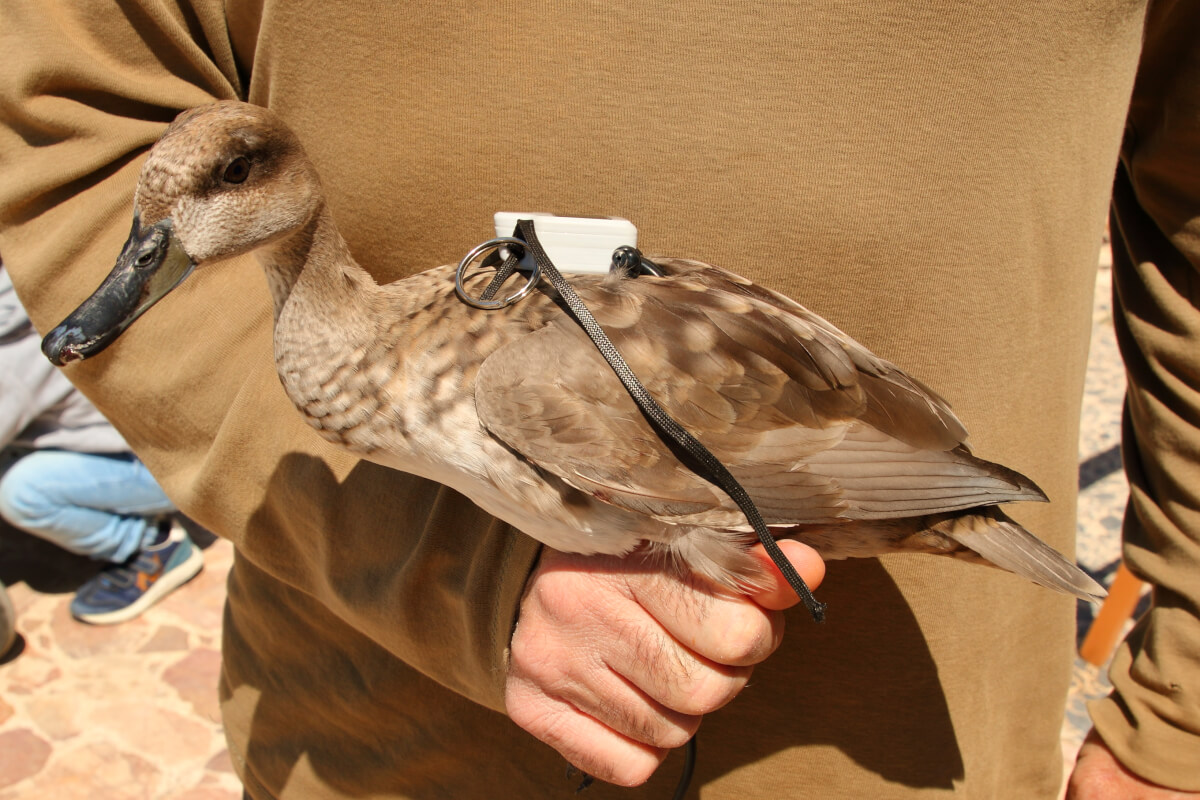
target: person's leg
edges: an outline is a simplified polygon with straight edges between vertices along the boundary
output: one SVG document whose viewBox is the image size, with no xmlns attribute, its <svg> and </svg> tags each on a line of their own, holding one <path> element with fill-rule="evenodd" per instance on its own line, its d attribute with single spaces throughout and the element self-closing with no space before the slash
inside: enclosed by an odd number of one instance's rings
<svg viewBox="0 0 1200 800">
<path fill-rule="evenodd" d="M 176 509 L 144 465 L 133 456 L 88 454 L 49 450 L 33 452 L 17 461 L 0 479 L 0 515 L 14 526 L 52 542 L 71 552 L 115 563 L 122 563 L 154 542 L 159 533 L 158 520 Z"/>
<path fill-rule="evenodd" d="M 95 624 L 112 624 L 130 620 L 196 575 L 202 567 L 202 556 L 180 524 L 171 522 L 167 516 L 176 510 L 144 465 L 132 456 L 91 455 L 59 451 L 35 451 L 20 459 L 0 476 L 0 514 L 15 526 L 61 546 L 68 551 L 113 563 L 80 587 L 70 607 L 75 618 Z"/>
</svg>

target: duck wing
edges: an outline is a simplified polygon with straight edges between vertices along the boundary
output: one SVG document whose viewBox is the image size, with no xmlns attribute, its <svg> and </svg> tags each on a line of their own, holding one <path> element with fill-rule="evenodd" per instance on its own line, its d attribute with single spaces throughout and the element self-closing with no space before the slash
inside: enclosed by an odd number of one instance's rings
<svg viewBox="0 0 1200 800">
<path fill-rule="evenodd" d="M 650 393 L 679 422 L 711 450 L 746 488 L 770 526 L 915 516 L 1019 499 L 1041 499 L 1040 491 L 1019 474 L 972 456 L 963 443 L 966 431 L 942 398 L 798 304 L 726 272 L 695 262 L 673 262 L 672 278 L 627 280 L 577 287 L 577 291 Z M 476 381 L 476 406 L 483 425 L 510 448 L 580 490 L 612 504 L 671 523 L 744 529 L 746 522 L 730 498 L 690 467 L 690 457 L 663 442 L 578 325 L 564 317 L 495 351 L 481 366 Z"/>
</svg>

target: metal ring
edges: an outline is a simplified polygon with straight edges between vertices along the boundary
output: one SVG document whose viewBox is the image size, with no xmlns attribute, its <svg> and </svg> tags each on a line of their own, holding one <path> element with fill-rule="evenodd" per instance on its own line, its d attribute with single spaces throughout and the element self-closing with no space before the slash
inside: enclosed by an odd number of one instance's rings
<svg viewBox="0 0 1200 800">
<path fill-rule="evenodd" d="M 466 291 L 463 279 L 467 269 L 472 262 L 490 250 L 515 245 L 527 250 L 528 245 L 523 240 L 513 237 L 503 237 L 487 241 L 473 248 L 463 259 L 456 270 L 455 279 L 456 294 L 465 303 L 479 309 L 492 310 L 503 308 L 520 300 L 530 293 L 540 280 L 540 269 L 535 261 L 529 279 L 523 287 L 513 294 L 505 298 L 496 300 L 487 300 L 471 297 Z"/>
</svg>

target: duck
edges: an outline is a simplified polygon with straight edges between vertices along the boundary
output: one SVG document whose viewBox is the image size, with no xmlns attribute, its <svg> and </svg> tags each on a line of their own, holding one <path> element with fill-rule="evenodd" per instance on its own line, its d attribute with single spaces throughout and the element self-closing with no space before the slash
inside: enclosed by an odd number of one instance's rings
<svg viewBox="0 0 1200 800">
<path fill-rule="evenodd" d="M 43 339 L 43 353 L 58 366 L 95 356 L 199 267 L 251 252 L 266 276 L 274 308 L 274 351 L 280 383 L 293 405 L 319 435 L 361 458 L 445 484 L 531 537 L 562 552 L 640 557 L 741 592 L 766 585 L 765 566 L 750 553 L 757 539 L 740 507 L 657 434 L 552 288 L 540 285 L 520 301 L 495 311 L 460 300 L 456 265 L 443 265 L 381 286 L 355 259 L 333 220 L 319 177 L 296 134 L 272 110 L 241 102 L 225 101 L 186 110 L 171 123 L 146 156 L 134 197 L 132 229 L 112 271 L 93 294 Z M 1006 515 L 1002 503 L 1048 500 L 1037 484 L 1013 469 L 976 457 L 966 443 L 967 430 L 940 395 L 795 301 L 723 269 L 696 260 L 654 257 L 658 275 L 572 275 L 570 284 L 657 402 L 724 464 L 751 496 L 772 536 L 798 538 L 828 560 L 905 553 L 934 554 L 1001 568 L 1048 588 L 1094 601 L 1105 591 L 1077 566 Z M 481 269 L 469 285 L 479 294 L 486 276 Z"/>
</svg>

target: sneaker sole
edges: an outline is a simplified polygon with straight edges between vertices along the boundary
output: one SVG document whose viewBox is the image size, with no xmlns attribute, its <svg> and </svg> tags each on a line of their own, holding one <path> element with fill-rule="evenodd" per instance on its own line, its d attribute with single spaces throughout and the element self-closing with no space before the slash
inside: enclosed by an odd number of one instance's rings
<svg viewBox="0 0 1200 800">
<path fill-rule="evenodd" d="M 136 618 L 161 599 L 193 578 L 203 569 L 203 553 L 193 545 L 192 551 L 188 558 L 161 578 L 136 601 L 125 607 L 111 612 L 96 613 L 72 614 L 77 620 L 91 624 L 100 625 L 118 624 Z"/>
</svg>

